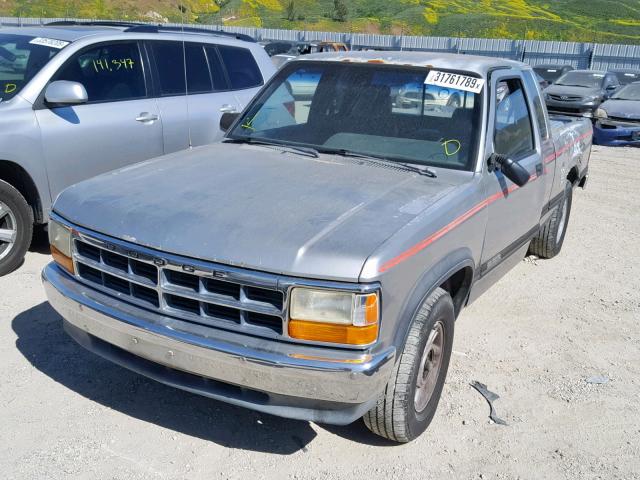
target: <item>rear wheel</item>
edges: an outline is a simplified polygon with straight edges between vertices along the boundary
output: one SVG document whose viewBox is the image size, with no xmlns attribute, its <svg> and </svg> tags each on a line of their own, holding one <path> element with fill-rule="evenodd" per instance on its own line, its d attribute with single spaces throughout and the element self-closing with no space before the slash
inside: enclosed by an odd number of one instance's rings
<svg viewBox="0 0 640 480">
<path fill-rule="evenodd" d="M 424 432 L 434 417 L 442 391 L 449 364 L 452 349 L 455 317 L 452 299 L 445 290 L 438 287 L 424 302 L 413 319 L 409 334 L 394 374 L 375 405 L 363 418 L 366 425 L 373 433 L 394 441 L 405 443 L 411 441 Z"/>
<path fill-rule="evenodd" d="M 549 259 L 554 257 L 561 252 L 564 241 L 571 212 L 573 188 L 572 183 L 567 180 L 565 186 L 564 194 L 560 204 L 557 206 L 547 221 L 541 228 L 537 236 L 532 239 L 529 249 L 529 253 L 536 255 L 541 258 Z"/>
<path fill-rule="evenodd" d="M 4 181 L 0 181 L 0 277 L 16 269 L 23 260 L 31 241 L 33 229 L 33 212 L 22 195 L 13 187 Z"/>
</svg>

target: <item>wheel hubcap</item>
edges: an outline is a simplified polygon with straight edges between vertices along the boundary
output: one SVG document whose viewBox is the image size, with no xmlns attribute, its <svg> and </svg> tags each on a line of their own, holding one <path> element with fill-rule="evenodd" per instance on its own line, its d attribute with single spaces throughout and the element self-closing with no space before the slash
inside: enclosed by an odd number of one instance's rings
<svg viewBox="0 0 640 480">
<path fill-rule="evenodd" d="M 0 201 L 0 261 L 9 255 L 15 243 L 17 235 L 17 225 L 16 218 L 14 214 L 7 205 Z"/>
<path fill-rule="evenodd" d="M 563 234 L 565 227 L 566 219 L 568 211 L 568 205 L 566 201 L 565 201 L 563 206 L 562 213 L 559 226 L 558 229 L 556 239 L 556 244 L 559 244 Z"/>
<path fill-rule="evenodd" d="M 425 409 L 434 392 L 442 362 L 445 338 L 444 325 L 439 321 L 434 326 L 429 334 L 422 356 L 416 382 L 416 387 L 414 401 L 415 410 L 418 414 Z"/>
</svg>

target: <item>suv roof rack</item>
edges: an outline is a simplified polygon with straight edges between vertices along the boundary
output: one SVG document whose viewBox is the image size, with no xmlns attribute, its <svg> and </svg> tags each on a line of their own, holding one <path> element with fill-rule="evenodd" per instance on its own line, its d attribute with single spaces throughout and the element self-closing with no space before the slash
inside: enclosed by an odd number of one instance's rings
<svg viewBox="0 0 640 480">
<path fill-rule="evenodd" d="M 228 32 L 220 30 L 216 30 L 194 27 L 171 26 L 159 24 L 149 24 L 137 22 L 113 21 L 82 21 L 66 20 L 64 21 L 56 21 L 47 23 L 46 26 L 92 26 L 115 27 L 125 27 L 125 32 L 150 33 L 159 33 L 164 32 L 183 33 L 181 32 L 189 33 L 206 34 L 234 38 L 239 40 L 256 43 L 254 38 L 245 34 Z"/>
</svg>

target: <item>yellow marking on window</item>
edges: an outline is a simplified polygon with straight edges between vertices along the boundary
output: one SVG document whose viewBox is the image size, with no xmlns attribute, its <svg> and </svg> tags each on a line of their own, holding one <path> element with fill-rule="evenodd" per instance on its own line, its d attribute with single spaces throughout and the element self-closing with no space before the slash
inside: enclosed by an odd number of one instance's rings
<svg viewBox="0 0 640 480">
<path fill-rule="evenodd" d="M 12 83 L 7 83 L 6 85 L 5 83 L 4 93 L 7 94 L 13 93 L 17 88 L 17 85 Z"/>
<path fill-rule="evenodd" d="M 120 70 L 133 70 L 135 67 L 135 63 L 133 59 L 129 58 L 112 59 L 106 58 L 100 58 L 92 61 L 93 67 L 96 73 L 108 72 L 112 72 Z"/>
<path fill-rule="evenodd" d="M 461 149 L 461 143 L 459 140 L 453 139 L 452 139 L 444 141 L 441 145 L 444 147 L 444 151 L 445 155 L 450 156 L 456 155 Z M 451 148 L 452 144 L 454 147 L 454 149 Z"/>
</svg>

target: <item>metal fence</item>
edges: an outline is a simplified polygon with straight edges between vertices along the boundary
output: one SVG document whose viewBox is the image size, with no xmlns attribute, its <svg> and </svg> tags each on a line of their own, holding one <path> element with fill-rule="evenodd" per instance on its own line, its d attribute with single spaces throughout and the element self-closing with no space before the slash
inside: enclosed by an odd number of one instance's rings
<svg viewBox="0 0 640 480">
<path fill-rule="evenodd" d="M 575 68 L 589 68 L 605 70 L 615 68 L 629 68 L 640 69 L 640 46 L 549 41 L 443 37 L 381 35 L 375 34 L 305 31 L 244 27 L 237 27 L 197 24 L 198 28 L 216 29 L 249 35 L 259 41 L 285 40 L 290 41 L 324 41 L 343 42 L 355 49 L 367 48 L 443 52 L 488 56 L 518 60 L 534 65 L 547 63 L 571 65 Z M 51 21 L 68 20 L 86 21 L 90 19 L 42 18 L 28 18 L 0 17 L 0 25 L 13 26 L 40 25 Z"/>
</svg>

